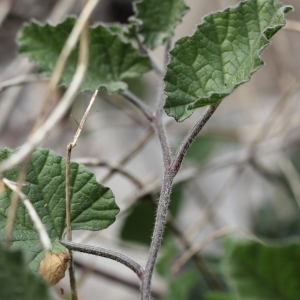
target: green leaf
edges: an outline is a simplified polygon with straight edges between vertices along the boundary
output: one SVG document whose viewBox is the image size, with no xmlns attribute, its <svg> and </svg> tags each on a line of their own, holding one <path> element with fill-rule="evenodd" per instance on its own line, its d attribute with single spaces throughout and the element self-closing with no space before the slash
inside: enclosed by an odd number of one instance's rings
<svg viewBox="0 0 300 300">
<path fill-rule="evenodd" d="M 169 294 L 161 299 L 162 300 L 175 300 L 173 299 L 180 300 L 185 300 L 187 299 L 191 289 L 196 282 L 198 278 L 197 274 L 193 271 L 189 271 L 182 275 L 178 278 L 172 280 L 169 285 Z"/>
<path fill-rule="evenodd" d="M 212 138 L 208 137 L 204 137 L 200 136 L 202 137 L 197 137 L 188 150 L 185 158 L 189 161 L 193 163 L 201 162 L 207 159 L 210 154 L 211 154 L 216 143 L 216 140 Z"/>
<path fill-rule="evenodd" d="M 220 102 L 225 97 L 241 84 L 250 80 L 251 74 L 263 65 L 260 54 L 265 47 L 269 45 L 269 39 L 280 29 L 285 25 L 284 14 L 293 9 L 291 6 L 284 6 L 276 0 L 250 0 L 240 3 L 236 8 L 229 8 L 224 11 L 211 14 L 205 17 L 203 24 L 199 25 L 196 31 L 192 36 L 183 38 L 177 41 L 174 48 L 170 53 L 170 59 L 165 77 L 165 92 L 167 96 L 165 107 L 167 114 L 174 117 L 178 121 L 182 121 L 190 116 L 196 108 Z"/>
<path fill-rule="evenodd" d="M 143 42 L 148 48 L 153 49 L 160 45 L 164 44 L 168 40 L 173 36 L 175 28 L 181 21 L 182 17 L 186 14 L 189 9 L 185 4 L 183 0 L 144 0 L 136 3 L 135 6 L 136 16 L 130 20 L 134 23 L 141 24 L 141 30 L 138 32 L 143 36 L 144 40 Z"/>
<path fill-rule="evenodd" d="M 0 287 L 0 299 L 19 300 L 41 300 L 39 299 L 47 300 L 51 300 L 46 284 L 38 277 L 31 273 L 24 258 L 23 253 L 19 250 L 15 251 L 4 249 L 0 243 Z"/>
<path fill-rule="evenodd" d="M 140 76 L 151 69 L 149 58 L 140 56 L 137 51 L 123 36 L 123 28 L 119 25 L 108 26 L 102 25 L 97 25 L 96 27 L 90 28 L 89 63 L 85 77 L 80 90 L 94 90 L 102 87 L 106 89 L 110 92 L 127 89 L 127 85 L 123 80 L 127 78 L 135 78 Z M 19 35 L 18 40 L 20 53 L 25 55 L 39 66 L 41 72 L 51 74 L 61 51 L 76 21 L 76 18 L 67 18 L 64 22 L 55 26 L 48 24 L 43 25 L 33 22 L 25 26 Z M 70 56 L 61 80 L 61 84 L 66 85 L 70 84 L 76 68 L 78 60 L 78 45 Z"/>
<path fill-rule="evenodd" d="M 226 293 L 212 292 L 210 293 L 209 293 L 205 296 L 205 300 L 233 300 L 233 299 L 230 295 Z"/>
<path fill-rule="evenodd" d="M 300 235 L 300 222 L 299 213 L 294 210 L 295 215 L 292 215 L 287 218 L 285 217 L 280 217 L 274 207 L 271 203 L 271 201 L 268 201 L 254 210 L 252 213 L 252 218 L 253 230 L 256 235 L 270 239 L 282 240 Z"/>
<path fill-rule="evenodd" d="M 120 233 L 120 237 L 125 241 L 136 242 L 150 246 L 153 229 L 153 225 L 155 221 L 156 208 L 148 195 L 140 200 L 133 208 L 131 212 L 126 217 L 122 228 Z M 178 184 L 174 188 L 172 192 L 171 199 L 170 210 L 175 217 L 179 210 L 181 201 L 183 196 L 183 185 Z M 166 236 L 170 233 L 168 228 L 166 228 L 164 236 Z"/>
<path fill-rule="evenodd" d="M 65 205 L 65 168 L 66 160 L 48 149 L 37 149 L 32 153 L 27 170 L 27 177 L 24 183 L 23 192 L 32 203 L 43 223 L 53 244 L 53 252 L 57 251 L 61 249 L 54 250 L 60 244 L 56 241 L 62 237 L 65 227 L 66 220 Z M 97 182 L 94 175 L 90 172 L 82 165 L 75 163 L 71 163 L 70 167 L 71 205 L 71 211 L 72 229 L 77 230 L 90 230 L 95 231 L 103 229 L 114 223 L 116 215 L 119 211 L 118 207 L 115 203 L 113 194 L 109 188 L 104 187 Z M 24 205 L 20 203 L 18 209 L 13 234 L 13 248 L 20 248 L 25 250 L 28 258 L 31 262 L 29 266 L 32 270 L 37 271 L 39 267 L 40 260 L 43 259 L 44 254 L 41 247 L 38 235 Z M 5 228 L 7 221 L 7 216 L 10 203 L 11 191 L 8 189 L 0 194 L 0 240 L 4 240 L 5 234 Z M 16 182 L 21 167 L 17 166 L 4 174 L 4 177 Z M 0 152 L 0 162 L 9 157 L 15 151 L 5 149 Z"/>
<path fill-rule="evenodd" d="M 296 241 L 283 245 L 265 245 L 254 242 L 247 242 L 235 242 L 232 249 L 225 258 L 224 265 L 224 270 L 231 285 L 238 296 L 238 299 L 249 300 L 294 300 L 299 298 L 300 292 L 300 279 L 299 275 L 300 265 L 300 242 Z"/>
<path fill-rule="evenodd" d="M 164 241 L 163 254 L 159 259 L 156 265 L 156 269 L 159 274 L 164 277 L 164 278 L 168 283 L 169 289 L 169 293 L 164 297 L 160 300 L 184 300 L 189 299 L 188 295 L 189 296 L 191 289 L 195 284 L 198 278 L 197 273 L 191 270 L 189 270 L 183 274 L 179 276 L 174 277 L 170 272 L 171 264 L 175 259 L 177 255 L 177 249 L 174 240 L 168 239 Z"/>
</svg>

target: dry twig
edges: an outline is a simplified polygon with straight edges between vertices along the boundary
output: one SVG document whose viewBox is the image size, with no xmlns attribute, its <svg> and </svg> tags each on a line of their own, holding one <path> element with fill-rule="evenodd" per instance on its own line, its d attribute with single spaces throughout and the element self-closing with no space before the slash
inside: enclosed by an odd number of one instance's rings
<svg viewBox="0 0 300 300">
<path fill-rule="evenodd" d="M 87 64 L 82 58 L 78 65 L 71 83 L 68 89 L 63 96 L 60 102 L 56 107 L 47 120 L 36 130 L 34 134 L 29 137 L 26 143 L 22 145 L 19 151 L 18 151 L 0 164 L 0 174 L 2 174 L 21 162 L 33 149 L 37 145 L 41 142 L 52 128 L 59 122 L 71 105 L 80 86 L 84 77 Z M 100 0 L 90 0 L 85 6 L 64 47 L 64 52 L 58 62 L 51 81 L 50 84 L 50 88 L 54 83 L 58 83 L 62 70 L 62 66 L 64 66 L 66 61 L 66 54 L 70 54 L 73 48 L 77 42 L 80 34 L 94 9 Z"/>
<path fill-rule="evenodd" d="M 5 178 L 2 178 L 3 183 L 13 191 L 15 191 L 18 195 L 22 201 L 28 212 L 40 237 L 41 242 L 45 250 L 50 250 L 51 246 L 51 242 L 47 232 L 37 213 L 32 204 L 26 196 L 26 195 L 19 190 L 16 183 L 9 180 Z"/>
</svg>

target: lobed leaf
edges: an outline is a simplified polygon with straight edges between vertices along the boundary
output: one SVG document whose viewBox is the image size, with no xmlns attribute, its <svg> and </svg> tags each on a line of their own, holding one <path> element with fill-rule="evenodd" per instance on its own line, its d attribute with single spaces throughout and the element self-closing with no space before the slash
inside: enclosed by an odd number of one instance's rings
<svg viewBox="0 0 300 300">
<path fill-rule="evenodd" d="M 136 16 L 130 20 L 134 23 L 139 23 L 141 28 L 139 32 L 143 37 L 144 41 L 143 42 L 148 48 L 153 49 L 160 45 L 164 44 L 168 40 L 174 35 L 174 31 L 176 26 L 181 22 L 182 17 L 186 14 L 189 9 L 185 4 L 183 0 L 144 0 L 135 3 Z"/>
<path fill-rule="evenodd" d="M 224 270 L 228 279 L 237 295 L 238 299 L 249 300 L 293 300 L 298 298 L 300 294 L 300 280 L 299 276 L 300 264 L 300 245 L 299 241 L 295 241 L 282 246 L 272 245 L 265 245 L 254 242 L 235 242 L 230 252 L 226 257 L 224 263 Z"/>
<path fill-rule="evenodd" d="M 66 162 L 64 158 L 47 149 L 37 149 L 32 154 L 28 165 L 26 181 L 22 191 L 32 203 L 46 229 L 53 244 L 52 252 L 63 251 L 66 249 L 57 242 L 62 236 L 65 229 L 66 218 L 65 201 L 65 166 Z M 71 218 L 73 230 L 90 230 L 95 231 L 103 229 L 114 223 L 117 214 L 119 209 L 114 200 L 114 197 L 110 189 L 101 185 L 96 181 L 95 176 L 82 165 L 75 163 L 71 163 L 70 168 L 71 206 Z M 13 234 L 13 248 L 20 248 L 25 250 L 30 261 L 30 268 L 36 272 L 44 254 L 42 250 L 37 232 L 24 206 L 20 203 L 18 209 Z M 8 189 L 0 194 L 0 240 L 4 240 L 5 236 L 5 228 L 7 221 L 7 217 L 10 204 L 11 191 Z M 17 166 L 3 175 L 10 180 L 17 182 L 19 172 L 21 167 Z M 12 155 L 14 151 L 7 149 L 0 151 L 0 162 Z"/>
<path fill-rule="evenodd" d="M 293 9 L 291 6 L 284 6 L 276 0 L 249 0 L 241 3 L 236 7 L 227 9 L 222 12 L 213 13 L 205 17 L 203 24 L 199 25 L 196 31 L 192 36 L 183 38 L 177 41 L 174 48 L 170 53 L 170 60 L 164 80 L 167 98 L 164 108 L 168 115 L 172 116 L 178 121 L 182 121 L 190 116 L 197 107 L 216 104 L 244 82 L 249 81 L 252 74 L 263 65 L 260 54 L 264 48 L 270 44 L 269 39 L 280 29 L 285 25 L 284 14 Z"/>
<path fill-rule="evenodd" d="M 0 242 L 0 287 L 0 299 L 19 300 L 41 300 L 39 299 L 47 300 L 51 299 L 46 285 L 41 279 L 36 276 L 30 271 L 24 258 L 23 254 L 20 250 L 16 251 L 9 250 L 3 248 Z"/>
<path fill-rule="evenodd" d="M 89 65 L 83 82 L 81 86 L 80 90 L 94 90 L 102 87 L 106 89 L 110 92 L 114 92 L 127 89 L 127 85 L 123 80 L 127 78 L 135 78 L 140 76 L 151 69 L 151 65 L 148 57 L 140 56 L 135 48 L 122 35 L 124 31 L 120 25 L 98 25 L 91 28 L 89 33 L 90 39 L 89 44 Z M 51 74 L 62 49 L 77 19 L 69 17 L 63 22 L 55 26 L 48 24 L 42 25 L 36 22 L 32 22 L 25 26 L 20 33 L 18 39 L 20 53 L 25 55 L 39 66 L 41 72 Z M 65 85 L 69 85 L 75 72 L 78 60 L 78 45 L 70 56 L 61 80 L 61 84 Z"/>
</svg>

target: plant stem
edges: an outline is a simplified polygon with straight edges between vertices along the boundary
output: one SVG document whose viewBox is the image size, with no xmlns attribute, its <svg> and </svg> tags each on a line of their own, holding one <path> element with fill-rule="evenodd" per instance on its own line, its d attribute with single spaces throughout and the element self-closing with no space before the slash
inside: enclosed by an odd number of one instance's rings
<svg viewBox="0 0 300 300">
<path fill-rule="evenodd" d="M 11 201 L 9 209 L 8 214 L 6 229 L 6 244 L 8 247 L 10 246 L 12 241 L 12 237 L 15 219 L 16 218 L 19 201 L 19 192 L 23 191 L 22 190 L 22 187 L 26 178 L 27 174 L 26 175 L 27 168 L 29 161 L 29 157 L 27 157 L 23 163 L 20 171 L 18 177 L 17 186 L 17 190 L 13 191 L 11 198 Z"/>
<path fill-rule="evenodd" d="M 47 232 L 33 205 L 32 204 L 25 194 L 20 191 L 17 185 L 17 183 L 11 181 L 5 178 L 1 178 L 1 181 L 8 187 L 13 191 L 16 192 L 22 201 L 27 210 L 30 217 L 39 235 L 41 242 L 41 243 L 46 251 L 48 251 L 51 247 L 51 242 Z"/>
<path fill-rule="evenodd" d="M 144 103 L 136 96 L 129 91 L 122 91 L 121 94 L 122 95 L 131 103 L 139 109 L 140 111 L 150 122 L 151 123 L 153 122 L 154 118 L 153 114 L 146 104 Z"/>
<path fill-rule="evenodd" d="M 182 163 L 184 157 L 187 151 L 191 144 L 197 136 L 200 131 L 216 110 L 219 105 L 220 104 L 217 104 L 212 106 L 208 106 L 208 107 L 200 119 L 190 131 L 185 138 L 181 144 L 178 150 L 172 163 L 172 167 L 173 171 L 177 173 Z"/>
<path fill-rule="evenodd" d="M 65 241 L 61 240 L 60 243 L 69 249 L 72 250 L 99 256 L 108 258 L 116 261 L 126 266 L 135 272 L 140 279 L 141 279 L 142 276 L 144 272 L 143 268 L 136 262 L 130 258 L 120 253 L 107 249 L 99 247 L 91 246 L 83 244 L 75 243 L 69 241 Z"/>
<path fill-rule="evenodd" d="M 91 108 L 94 102 L 98 92 L 98 90 L 96 90 L 92 97 L 84 115 L 80 123 L 72 143 L 68 144 L 67 148 L 66 171 L 66 220 L 67 238 L 70 242 L 72 239 L 71 216 L 71 202 L 70 179 L 70 166 L 71 154 L 72 150 L 76 145 L 78 139 L 88 116 Z M 70 259 L 69 268 L 70 280 L 72 295 L 72 300 L 77 300 L 77 293 L 75 273 L 73 255 L 72 251 L 70 251 Z"/>
<path fill-rule="evenodd" d="M 162 151 L 163 158 L 164 164 L 165 169 L 169 168 L 169 167 L 171 163 L 171 151 L 167 136 L 165 127 L 162 120 L 162 110 L 163 109 L 159 110 L 156 118 L 153 124 L 153 126 L 156 132 L 159 139 Z"/>
<path fill-rule="evenodd" d="M 187 135 L 183 142 L 180 146 L 173 161 L 171 163 L 171 153 L 166 134 L 162 121 L 162 109 L 158 109 L 157 112 L 156 118 L 153 123 L 160 141 L 163 155 L 165 168 L 158 205 L 154 231 L 149 252 L 148 260 L 146 266 L 145 271 L 143 275 L 141 287 L 142 296 L 142 300 L 151 300 L 151 282 L 152 276 L 158 253 L 160 248 L 167 219 L 168 210 L 173 181 L 179 170 L 184 157 L 190 145 L 216 110 L 219 104 L 213 106 L 209 106 L 201 118 Z"/>
<path fill-rule="evenodd" d="M 154 231 L 149 252 L 148 260 L 146 266 L 145 271 L 142 278 L 141 288 L 142 296 L 142 300 L 151 300 L 151 281 L 153 272 L 159 249 L 160 249 L 166 222 L 170 197 L 172 186 L 173 181 L 175 174 L 166 169 L 163 180 L 160 197 L 158 204 L 157 213 L 155 223 Z"/>
</svg>

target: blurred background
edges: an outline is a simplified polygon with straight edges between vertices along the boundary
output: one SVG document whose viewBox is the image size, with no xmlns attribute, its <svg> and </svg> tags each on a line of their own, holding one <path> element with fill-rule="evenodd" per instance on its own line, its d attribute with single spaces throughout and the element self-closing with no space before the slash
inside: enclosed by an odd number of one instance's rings
<svg viewBox="0 0 300 300">
<path fill-rule="evenodd" d="M 300 2 L 296 0 L 284 0 L 283 3 L 293 5 L 295 10 L 287 15 L 287 19 L 292 22 L 272 38 L 272 44 L 262 54 L 266 65 L 255 74 L 250 82 L 241 86 L 231 95 L 225 99 L 190 149 L 178 176 L 172 197 L 171 209 L 173 216 L 166 234 L 160 258 L 160 268 L 154 276 L 153 293 L 156 298 L 167 299 L 168 291 L 184 271 L 191 270 L 197 274 L 197 269 L 192 261 L 177 269 L 173 266 L 187 245 L 201 244 L 206 247 L 197 256 L 206 261 L 207 273 L 201 266 L 197 284 L 191 284 L 185 299 L 203 299 L 198 287 L 226 290 L 220 271 L 219 261 L 223 246 L 221 237 L 230 233 L 250 238 L 259 237 L 280 240 L 300 235 L 300 138 L 299 134 L 300 118 L 299 102 L 300 68 Z M 162 175 L 162 158 L 159 145 L 145 119 L 130 105 L 122 97 L 101 92 L 91 112 L 76 147 L 73 151 L 73 160 L 83 162 L 94 158 L 101 166 L 88 166 L 99 182 L 111 188 L 121 211 L 115 223 L 107 229 L 100 232 L 74 232 L 74 241 L 109 248 L 126 254 L 145 266 L 154 221 L 155 207 L 150 200 L 158 196 L 160 179 Z M 0 148 L 16 148 L 25 142 L 40 111 L 47 81 L 40 81 L 5 89 L 1 87 L 1 82 L 25 74 L 38 72 L 37 67 L 18 54 L 16 37 L 23 24 L 33 19 L 54 24 L 64 19 L 66 15 L 78 15 L 84 2 L 79 0 L 0 0 Z M 80 299 L 110 299 L 135 300 L 139 299 L 137 276 L 122 265 L 106 259 L 75 253 Z M 80 93 L 70 111 L 40 146 L 51 149 L 65 157 L 67 144 L 72 141 L 78 125 L 91 97 L 91 93 Z M 231 0 L 185 0 L 190 9 L 176 30 L 172 43 L 181 37 L 191 35 L 206 14 L 236 5 L 239 1 Z M 133 13 L 132 0 L 102 0 L 93 15 L 91 24 L 102 22 L 126 22 Z M 159 79 L 152 71 L 139 80 L 128 81 L 130 90 L 154 108 L 159 91 Z M 171 118 L 165 116 L 169 136 L 174 152 L 187 132 L 201 116 L 203 109 L 198 109 L 190 119 L 178 124 Z M 248 150 L 267 123 L 270 129 L 258 142 L 247 165 L 238 177 L 232 177 Z M 52 289 L 57 299 L 64 299 L 68 293 L 68 276 Z M 165 47 L 159 47 L 154 53 L 158 61 L 163 63 Z M 280 107 L 277 114 L 271 114 L 280 102 Z M 60 288 L 65 289 L 65 295 L 61 295 Z"/>
</svg>

